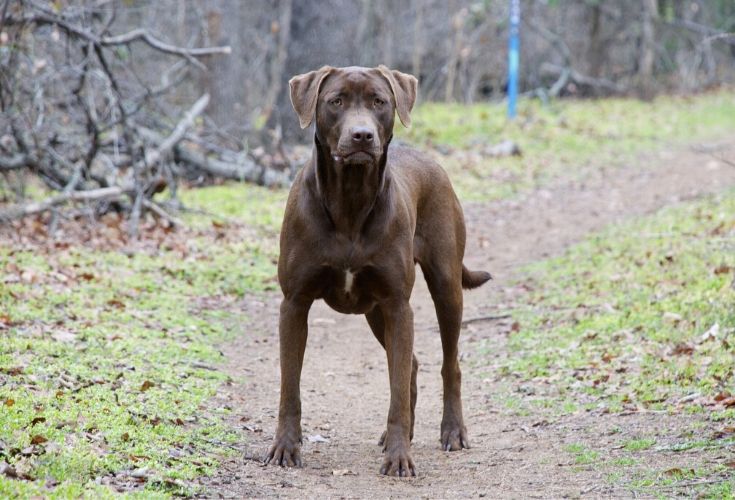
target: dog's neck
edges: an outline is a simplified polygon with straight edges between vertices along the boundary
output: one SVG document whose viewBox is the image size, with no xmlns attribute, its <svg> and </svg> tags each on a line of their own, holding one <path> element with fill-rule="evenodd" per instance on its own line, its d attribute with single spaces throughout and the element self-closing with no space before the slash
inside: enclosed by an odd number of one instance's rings
<svg viewBox="0 0 735 500">
<path fill-rule="evenodd" d="M 338 165 L 327 145 L 321 145 L 316 136 L 313 162 L 316 172 L 317 191 L 326 212 L 337 232 L 347 235 L 351 239 L 355 239 L 364 227 L 372 212 L 381 193 L 386 185 L 386 173 L 388 141 L 383 149 L 383 155 L 376 161 L 362 165 Z"/>
</svg>

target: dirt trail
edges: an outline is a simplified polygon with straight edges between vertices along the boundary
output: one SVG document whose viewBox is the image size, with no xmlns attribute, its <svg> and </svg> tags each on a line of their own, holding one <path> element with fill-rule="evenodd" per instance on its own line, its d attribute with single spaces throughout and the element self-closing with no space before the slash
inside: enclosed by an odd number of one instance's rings
<svg viewBox="0 0 735 500">
<path fill-rule="evenodd" d="M 441 415 L 440 340 L 430 299 L 423 280 L 418 278 L 412 301 L 416 320 L 415 352 L 421 364 L 418 377 L 419 391 L 413 454 L 419 477 L 403 480 L 378 476 L 382 455 L 377 441 L 385 426 L 389 393 L 385 356 L 361 316 L 341 316 L 320 303 L 312 309 L 302 386 L 304 443 L 303 448 L 304 469 L 263 468 L 258 461 L 270 444 L 276 426 L 279 380 L 277 342 L 278 294 L 245 301 L 244 307 L 251 322 L 239 340 L 224 349 L 232 377 L 247 382 L 230 387 L 226 395 L 235 411 L 235 424 L 251 429 L 243 446 L 243 457 L 225 463 L 220 473 L 205 484 L 208 497 L 398 497 L 475 497 L 504 498 L 629 495 L 608 485 L 594 470 L 573 472 L 563 452 L 565 443 L 580 439 L 579 432 L 598 440 L 607 439 L 605 430 L 616 424 L 630 426 L 666 426 L 663 421 L 644 414 L 631 417 L 570 415 L 548 425 L 534 426 L 534 416 L 520 418 L 508 415 L 491 400 L 500 383 L 487 373 L 493 359 L 504 355 L 507 325 L 500 321 L 469 324 L 461 338 L 465 416 L 472 449 L 450 453 L 440 451 L 438 439 Z M 724 159 L 735 160 L 735 138 L 705 148 L 686 148 L 643 156 L 630 166 L 594 172 L 580 180 L 563 182 L 512 201 L 464 205 L 468 228 L 467 262 L 470 268 L 491 270 L 496 279 L 479 290 L 465 293 L 465 318 L 501 312 L 512 291 L 508 283 L 521 264 L 558 253 L 589 233 L 624 218 L 649 213 L 663 206 L 735 186 L 735 167 L 714 159 L 711 150 Z M 478 355 L 479 344 L 489 339 L 497 350 L 483 358 Z M 306 437 L 320 435 L 329 442 L 310 442 Z"/>
</svg>

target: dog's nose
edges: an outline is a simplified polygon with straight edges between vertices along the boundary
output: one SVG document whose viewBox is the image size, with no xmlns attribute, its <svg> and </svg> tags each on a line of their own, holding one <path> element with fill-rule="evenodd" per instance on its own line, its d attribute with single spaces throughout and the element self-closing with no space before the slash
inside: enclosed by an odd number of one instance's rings
<svg viewBox="0 0 735 500">
<path fill-rule="evenodd" d="M 351 130 L 351 134 L 353 142 L 357 144 L 367 144 L 372 142 L 374 137 L 373 131 L 366 127 L 355 127 Z"/>
</svg>

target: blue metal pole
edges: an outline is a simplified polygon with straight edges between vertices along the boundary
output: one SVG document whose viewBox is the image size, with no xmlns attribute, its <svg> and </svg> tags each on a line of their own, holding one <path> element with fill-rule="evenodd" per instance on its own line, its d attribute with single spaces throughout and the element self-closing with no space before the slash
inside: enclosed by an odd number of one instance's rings
<svg viewBox="0 0 735 500">
<path fill-rule="evenodd" d="M 512 120 L 516 115 L 516 109 L 518 90 L 519 54 L 520 44 L 519 27 L 521 14 L 520 5 L 520 0 L 510 0 L 510 18 L 509 41 L 508 64 L 508 86 L 507 90 L 508 96 L 508 117 Z"/>
</svg>

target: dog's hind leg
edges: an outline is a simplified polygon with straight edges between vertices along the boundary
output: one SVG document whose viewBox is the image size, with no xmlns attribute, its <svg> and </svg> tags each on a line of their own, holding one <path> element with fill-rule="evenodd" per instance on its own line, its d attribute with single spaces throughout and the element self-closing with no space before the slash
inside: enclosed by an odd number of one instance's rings
<svg viewBox="0 0 735 500">
<path fill-rule="evenodd" d="M 439 256 L 452 254 L 449 252 L 436 252 L 438 257 L 420 265 L 426 280 L 435 306 L 441 337 L 443 353 L 442 375 L 443 381 L 443 400 L 444 404 L 440 438 L 442 449 L 448 451 L 460 450 L 469 447 L 467 433 L 463 420 L 461 394 L 461 373 L 458 356 L 458 342 L 461 325 L 463 302 L 461 279 L 462 270 L 461 262 L 452 262 Z"/>
<path fill-rule="evenodd" d="M 378 306 L 365 315 L 369 325 L 374 335 L 381 345 L 385 348 L 384 328 L 385 329 L 383 316 Z M 417 398 L 417 381 L 418 361 L 414 353 L 412 360 L 411 387 L 411 423 L 410 438 L 412 441 L 414 433 L 415 409 Z M 387 431 L 383 431 L 378 444 L 383 447 Z"/>
</svg>

